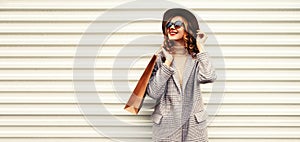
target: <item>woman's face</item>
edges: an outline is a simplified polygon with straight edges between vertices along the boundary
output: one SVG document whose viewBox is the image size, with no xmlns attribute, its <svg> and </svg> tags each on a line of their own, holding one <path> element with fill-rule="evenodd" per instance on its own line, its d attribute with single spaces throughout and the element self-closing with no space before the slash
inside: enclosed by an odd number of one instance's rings
<svg viewBox="0 0 300 142">
<path fill-rule="evenodd" d="M 183 38 L 185 31 L 185 26 L 187 26 L 187 22 L 183 17 L 179 16 L 176 16 L 172 18 L 169 22 L 173 23 L 174 24 L 169 24 L 170 25 L 172 25 L 168 27 L 170 28 L 166 27 L 167 29 L 167 33 L 170 41 L 171 40 L 179 40 Z M 168 23 L 165 25 L 168 26 L 168 24 Z M 182 23 L 184 24 L 181 24 Z"/>
</svg>

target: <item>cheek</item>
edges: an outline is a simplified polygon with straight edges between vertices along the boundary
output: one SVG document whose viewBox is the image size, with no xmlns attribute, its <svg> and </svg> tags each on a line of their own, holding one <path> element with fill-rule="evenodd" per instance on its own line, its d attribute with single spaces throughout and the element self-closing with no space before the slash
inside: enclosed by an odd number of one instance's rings
<svg viewBox="0 0 300 142">
<path fill-rule="evenodd" d="M 174 38 L 178 39 L 182 39 L 184 35 L 184 32 L 179 32 Z"/>
<path fill-rule="evenodd" d="M 178 34 L 178 38 L 183 38 L 184 34 L 184 32 L 179 32 Z"/>
</svg>

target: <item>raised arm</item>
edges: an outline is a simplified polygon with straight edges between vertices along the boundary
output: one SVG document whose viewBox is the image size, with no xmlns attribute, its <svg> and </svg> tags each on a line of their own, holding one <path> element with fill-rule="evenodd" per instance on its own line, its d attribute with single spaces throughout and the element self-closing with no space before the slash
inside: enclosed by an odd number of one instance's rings
<svg viewBox="0 0 300 142">
<path fill-rule="evenodd" d="M 197 62 L 198 73 L 197 78 L 199 82 L 203 84 L 207 83 L 211 83 L 215 81 L 217 78 L 217 74 L 216 76 L 215 70 L 212 64 L 209 59 L 209 55 L 208 52 L 199 52 L 201 53 L 197 53 Z"/>
<path fill-rule="evenodd" d="M 165 92 L 168 79 L 174 74 L 174 69 L 171 67 L 169 67 L 159 59 L 162 57 L 158 56 L 158 58 L 153 70 L 153 71 L 148 84 L 147 87 L 147 92 L 148 96 L 156 100 L 160 99 L 161 97 Z"/>
<path fill-rule="evenodd" d="M 206 41 L 208 37 L 203 31 L 199 30 L 197 32 L 197 47 L 199 51 L 196 56 L 197 56 L 197 62 L 198 74 L 197 78 L 199 82 L 203 84 L 207 83 L 211 83 L 215 81 L 217 78 L 217 74 L 216 76 L 215 70 L 211 62 L 210 61 L 210 57 L 207 51 L 206 52 L 204 46 Z M 203 36 L 202 38 L 200 37 Z"/>
</svg>

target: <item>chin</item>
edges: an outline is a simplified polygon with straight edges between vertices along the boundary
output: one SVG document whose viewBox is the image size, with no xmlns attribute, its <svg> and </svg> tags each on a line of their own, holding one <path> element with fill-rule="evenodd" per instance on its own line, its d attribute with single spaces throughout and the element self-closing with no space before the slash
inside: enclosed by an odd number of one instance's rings
<svg viewBox="0 0 300 142">
<path fill-rule="evenodd" d="M 175 37 L 170 37 L 169 35 L 169 40 L 179 40 L 183 38 Z"/>
</svg>

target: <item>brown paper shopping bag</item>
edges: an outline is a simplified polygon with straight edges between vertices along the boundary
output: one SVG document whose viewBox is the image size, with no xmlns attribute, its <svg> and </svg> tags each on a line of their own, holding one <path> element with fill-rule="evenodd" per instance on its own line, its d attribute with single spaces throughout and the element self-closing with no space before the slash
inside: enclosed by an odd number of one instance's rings
<svg viewBox="0 0 300 142">
<path fill-rule="evenodd" d="M 154 54 L 151 59 L 148 65 L 145 69 L 144 73 L 142 75 L 128 101 L 124 108 L 126 110 L 134 114 L 138 114 L 138 113 L 141 108 L 142 107 L 146 92 L 146 88 L 152 73 L 154 66 L 156 62 L 157 56 L 158 55 Z"/>
</svg>

